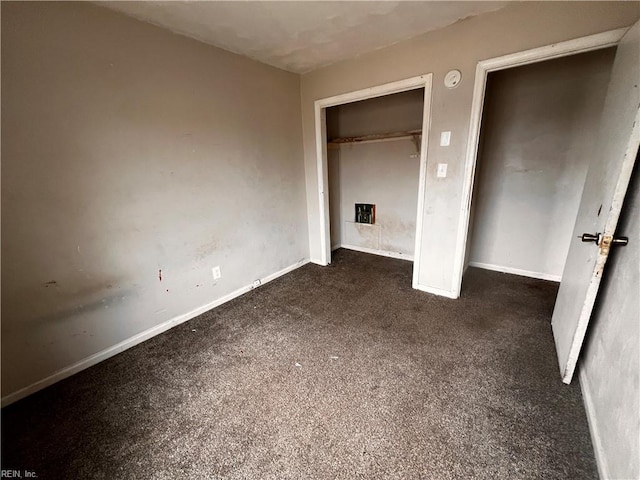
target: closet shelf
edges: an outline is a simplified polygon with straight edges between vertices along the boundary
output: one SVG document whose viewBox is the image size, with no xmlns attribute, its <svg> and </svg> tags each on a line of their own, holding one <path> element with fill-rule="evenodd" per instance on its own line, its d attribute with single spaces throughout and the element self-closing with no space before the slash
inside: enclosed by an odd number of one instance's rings
<svg viewBox="0 0 640 480">
<path fill-rule="evenodd" d="M 334 147 L 338 147 L 343 144 L 356 143 L 369 143 L 394 140 L 411 139 L 417 140 L 417 138 L 421 137 L 421 130 L 409 130 L 411 131 L 396 132 L 377 134 L 372 134 L 360 136 L 337 138 L 332 139 L 327 142 L 328 146 Z"/>
</svg>

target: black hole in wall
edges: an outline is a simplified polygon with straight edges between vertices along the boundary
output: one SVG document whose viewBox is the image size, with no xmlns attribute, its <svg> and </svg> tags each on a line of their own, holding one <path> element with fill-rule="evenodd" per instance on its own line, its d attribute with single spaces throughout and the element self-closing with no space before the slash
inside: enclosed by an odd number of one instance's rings
<svg viewBox="0 0 640 480">
<path fill-rule="evenodd" d="M 375 224 L 375 204 L 355 203 L 355 222 L 358 223 Z"/>
</svg>

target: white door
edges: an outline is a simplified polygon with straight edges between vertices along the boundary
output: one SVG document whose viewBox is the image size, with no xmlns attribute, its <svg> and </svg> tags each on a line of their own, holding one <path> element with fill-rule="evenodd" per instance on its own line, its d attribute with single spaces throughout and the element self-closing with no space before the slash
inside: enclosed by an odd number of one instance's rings
<svg viewBox="0 0 640 480">
<path fill-rule="evenodd" d="M 617 49 L 601 120 L 597 146 L 592 156 L 570 247 L 552 319 L 552 328 L 563 383 L 570 383 L 575 369 L 610 248 L 625 248 L 612 245 L 620 212 L 640 143 L 640 21 L 628 30 Z M 595 235 L 596 240 L 589 242 L 582 239 L 583 234 Z"/>
</svg>

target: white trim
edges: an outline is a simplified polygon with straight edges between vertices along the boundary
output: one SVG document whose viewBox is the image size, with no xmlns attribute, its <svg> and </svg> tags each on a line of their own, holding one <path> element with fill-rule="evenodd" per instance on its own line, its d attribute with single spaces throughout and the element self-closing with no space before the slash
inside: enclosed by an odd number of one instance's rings
<svg viewBox="0 0 640 480">
<path fill-rule="evenodd" d="M 323 108 L 350 103 L 358 101 L 411 90 L 424 87 L 433 74 L 425 74 L 405 79 L 355 91 L 321 99 L 315 101 L 315 104 Z"/>
<path fill-rule="evenodd" d="M 316 148 L 317 166 L 319 205 L 320 229 L 321 256 L 319 262 L 313 262 L 325 266 L 330 263 L 330 253 L 329 249 L 330 243 L 330 224 L 326 218 L 329 207 L 329 195 L 325 194 L 325 187 L 328 183 L 328 170 L 326 136 L 326 110 L 316 101 L 314 107 Z"/>
<path fill-rule="evenodd" d="M 468 266 L 510 274 L 556 282 L 561 282 L 561 275 L 556 275 L 545 273 L 525 270 L 521 269 L 478 262 L 469 262 Z"/>
<path fill-rule="evenodd" d="M 331 248 L 334 250 L 341 248 L 371 254 L 409 261 L 414 261 L 414 257 L 410 255 L 399 252 L 388 251 L 363 247 L 356 246 L 347 244 L 342 244 Z"/>
<path fill-rule="evenodd" d="M 418 215 L 416 227 L 416 245 L 420 245 L 422 237 L 422 216 L 424 193 L 426 181 L 427 146 L 430 123 L 432 74 L 430 73 L 402 80 L 342 94 L 317 100 L 314 103 L 315 137 L 317 172 L 318 179 L 321 256 L 320 260 L 312 259 L 315 264 L 326 265 L 331 262 L 329 217 L 328 173 L 326 136 L 326 114 L 325 109 L 329 107 L 420 88 L 425 88 L 425 99 L 423 111 L 422 138 L 421 142 L 418 202 Z M 419 265 L 419 251 L 415 250 L 415 265 Z M 414 279 L 417 269 L 414 265 Z"/>
<path fill-rule="evenodd" d="M 199 307 L 187 313 L 180 315 L 133 336 L 121 342 L 59 370 L 49 376 L 1 398 L 1 406 L 4 407 L 64 379 L 118 354 L 172 328 L 242 295 L 257 287 L 251 284 L 240 288 L 214 301 Z M 304 259 L 296 263 L 259 280 L 261 286 L 308 263 L 310 259 Z"/>
<path fill-rule="evenodd" d="M 280 270 L 266 276 L 260 279 L 260 286 L 261 286 L 267 283 L 287 274 L 305 265 L 311 261 L 305 258 L 299 261 Z M 254 287 L 249 288 L 253 289 Z"/>
<path fill-rule="evenodd" d="M 619 29 L 604 32 L 527 50 L 485 60 L 480 62 L 488 71 L 495 71 L 557 58 L 609 47 L 617 45 L 630 27 L 624 27 Z"/>
<path fill-rule="evenodd" d="M 617 45 L 628 29 L 627 27 L 545 46 L 489 59 L 478 62 L 476 70 L 466 156 L 465 160 L 461 207 L 457 232 L 452 280 L 452 290 L 457 298 L 460 293 L 469 223 L 470 211 L 473 189 L 480 131 L 483 109 L 487 75 L 491 72 L 585 52 Z"/>
<path fill-rule="evenodd" d="M 419 273 L 422 267 L 421 260 L 421 253 L 423 233 L 423 228 L 424 209 L 426 189 L 427 159 L 429 136 L 431 125 L 431 106 L 432 96 L 431 92 L 432 84 L 432 75 L 430 74 L 425 85 L 424 101 L 422 125 L 421 145 L 420 154 L 419 186 L 417 204 L 416 231 L 415 237 L 414 256 L 414 265 L 412 279 L 412 288 L 418 288 L 419 284 Z"/>
<path fill-rule="evenodd" d="M 448 297 L 446 298 L 455 299 L 459 297 L 454 296 L 453 292 L 437 288 L 422 285 L 418 285 L 413 288 L 421 291 L 439 296 Z"/>
<path fill-rule="evenodd" d="M 591 437 L 598 471 L 600 479 L 611 479 L 609 471 L 608 464 L 602 443 L 597 423 L 597 417 L 593 403 L 589 383 L 585 371 L 580 367 L 579 374 L 579 381 L 580 385 Z"/>
</svg>

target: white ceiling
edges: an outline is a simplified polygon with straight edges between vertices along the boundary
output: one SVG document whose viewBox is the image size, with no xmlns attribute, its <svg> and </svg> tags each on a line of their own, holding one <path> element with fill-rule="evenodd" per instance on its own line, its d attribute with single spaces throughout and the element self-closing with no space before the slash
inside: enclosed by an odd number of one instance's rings
<svg viewBox="0 0 640 480">
<path fill-rule="evenodd" d="M 227 1 L 138 1 L 132 2 L 108 1 L 99 4 L 139 19 L 216 46 L 295 73 L 304 73 L 338 61 L 354 57 L 451 24 L 461 19 L 501 8 L 508 2 L 462 1 Z"/>
</svg>

